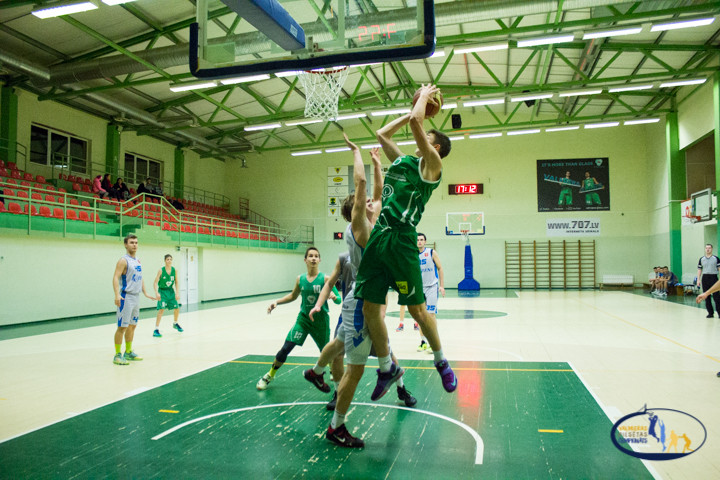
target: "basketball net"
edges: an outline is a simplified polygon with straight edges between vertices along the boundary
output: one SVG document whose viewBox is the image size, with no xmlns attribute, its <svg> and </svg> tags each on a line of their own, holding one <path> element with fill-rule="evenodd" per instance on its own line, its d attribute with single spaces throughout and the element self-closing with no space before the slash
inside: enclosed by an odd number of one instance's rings
<svg viewBox="0 0 720 480">
<path fill-rule="evenodd" d="M 460 226 L 460 231 L 461 235 L 465 238 L 466 244 L 467 245 L 471 244 L 470 243 L 469 237 L 470 229 L 470 223 L 461 223 Z"/>
<path fill-rule="evenodd" d="M 338 105 L 339 95 L 341 91 L 348 74 L 348 67 L 339 67 L 332 69 L 319 69 L 307 71 L 300 74 L 299 77 L 304 89 L 306 97 L 306 105 L 304 113 L 305 117 L 310 118 L 317 118 L 325 120 L 331 120 L 336 118 L 338 114 Z"/>
</svg>

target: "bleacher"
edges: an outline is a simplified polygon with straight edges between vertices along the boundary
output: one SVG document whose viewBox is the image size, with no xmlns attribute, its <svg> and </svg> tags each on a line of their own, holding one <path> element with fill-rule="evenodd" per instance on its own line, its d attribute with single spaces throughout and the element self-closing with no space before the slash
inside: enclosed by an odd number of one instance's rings
<svg viewBox="0 0 720 480">
<path fill-rule="evenodd" d="M 120 202 L 113 199 L 102 199 L 91 191 L 92 181 L 88 178 L 61 174 L 59 180 L 72 184 L 71 192 L 50 183 L 43 177 L 19 170 L 15 163 L 7 163 L 0 159 L 0 188 L 4 203 L 0 202 L 0 228 L 20 229 L 25 232 L 34 231 L 44 231 L 97 236 L 110 236 L 121 237 L 131 232 L 141 232 L 144 237 L 151 237 L 155 240 L 187 244 L 261 247 L 279 249 L 293 249 L 297 246 L 288 240 L 289 232 L 276 227 L 251 224 L 225 208 L 185 199 L 170 198 L 171 202 L 177 200 L 185 206 L 185 210 L 177 210 L 166 198 L 145 194 L 137 195 L 134 189 L 130 189 L 132 196 L 128 201 Z"/>
</svg>

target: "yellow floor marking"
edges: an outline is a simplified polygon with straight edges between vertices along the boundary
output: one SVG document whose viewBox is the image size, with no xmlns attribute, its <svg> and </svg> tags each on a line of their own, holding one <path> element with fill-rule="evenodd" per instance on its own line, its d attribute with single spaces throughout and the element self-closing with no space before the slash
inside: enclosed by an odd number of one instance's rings
<svg viewBox="0 0 720 480">
<path fill-rule="evenodd" d="M 564 431 L 562 430 L 544 429 L 538 429 L 538 432 L 543 433 L 564 433 Z"/>
<path fill-rule="evenodd" d="M 179 413 L 179 411 L 175 410 L 168 410 L 162 409 L 158 411 L 162 413 Z"/>
<path fill-rule="evenodd" d="M 711 356 L 678 342 L 632 322 L 624 319 L 618 316 L 608 312 L 588 303 L 581 301 L 577 301 L 592 308 L 620 321 L 651 334 L 655 336 L 663 339 L 676 345 L 698 354 L 716 362 L 720 363 L 720 359 Z"/>
<path fill-rule="evenodd" d="M 459 371 L 463 370 L 470 371 L 498 371 L 507 372 L 511 371 L 518 372 L 573 372 L 573 369 L 531 369 L 485 368 L 456 367 L 452 370 Z M 262 361 L 249 361 L 235 360 L 228 363 L 253 364 L 270 365 L 274 362 Z M 404 369 L 435 370 L 435 367 L 409 366 L 403 366 Z M 303 366 L 314 366 L 314 363 L 295 363 L 287 362 L 282 365 Z M 377 367 L 370 365 L 366 365 L 366 368 L 370 368 L 374 369 Z"/>
</svg>

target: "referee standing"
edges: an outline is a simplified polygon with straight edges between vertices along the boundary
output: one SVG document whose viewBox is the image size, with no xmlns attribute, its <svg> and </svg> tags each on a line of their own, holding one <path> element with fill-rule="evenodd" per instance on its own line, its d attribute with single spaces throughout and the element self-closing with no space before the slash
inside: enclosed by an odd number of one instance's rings
<svg viewBox="0 0 720 480">
<path fill-rule="evenodd" d="M 709 290 L 718 280 L 718 266 L 720 263 L 720 258 L 712 253 L 714 247 L 710 244 L 706 244 L 705 249 L 705 255 L 700 258 L 698 264 L 697 283 L 698 287 L 702 287 L 703 292 Z M 707 296 L 705 303 L 708 313 L 707 318 L 713 318 L 714 314 L 711 297 Z M 713 292 L 712 297 L 715 303 L 715 307 L 720 317 L 720 292 Z"/>
</svg>

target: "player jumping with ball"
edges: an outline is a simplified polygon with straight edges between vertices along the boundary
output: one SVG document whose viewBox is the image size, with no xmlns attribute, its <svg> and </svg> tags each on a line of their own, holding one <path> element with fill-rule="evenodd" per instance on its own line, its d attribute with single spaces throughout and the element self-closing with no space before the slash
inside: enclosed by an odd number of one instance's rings
<svg viewBox="0 0 720 480">
<path fill-rule="evenodd" d="M 408 310 L 421 327 L 433 351 L 435 363 L 446 391 L 453 392 L 457 387 L 457 379 L 444 356 L 436 322 L 426 311 L 422 277 L 418 257 L 416 226 L 432 193 L 440 184 L 442 171 L 442 159 L 449 154 L 451 147 L 449 137 L 436 130 L 425 131 L 422 124 L 428 112 L 439 111 L 439 105 L 433 105 L 428 109 L 428 103 L 436 104 L 435 96 L 440 90 L 434 85 L 423 85 L 411 112 L 397 119 L 378 130 L 375 135 L 392 164 L 386 175 L 382 197 L 382 210 L 369 238 L 357 275 L 355 296 L 364 300 L 363 313 L 379 360 L 378 381 L 370 399 L 378 400 L 405 371 L 391 361 L 387 330 L 381 313 L 389 286 L 399 293 L 398 303 L 408 306 Z M 404 155 L 391 138 L 400 128 L 409 124 L 417 146 L 416 155 Z"/>
</svg>

